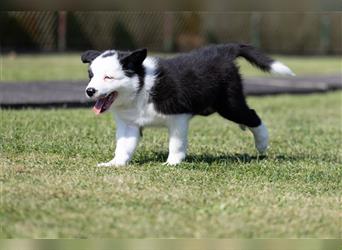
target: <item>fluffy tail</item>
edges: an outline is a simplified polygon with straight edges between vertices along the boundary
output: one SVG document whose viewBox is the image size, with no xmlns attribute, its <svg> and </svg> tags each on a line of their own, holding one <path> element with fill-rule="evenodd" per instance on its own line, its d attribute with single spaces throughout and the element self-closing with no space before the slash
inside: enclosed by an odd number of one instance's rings
<svg viewBox="0 0 342 250">
<path fill-rule="evenodd" d="M 259 68 L 264 71 L 276 74 L 294 76 L 296 75 L 291 71 L 292 70 L 282 63 L 274 60 L 266 55 L 262 53 L 252 46 L 243 44 L 238 44 L 238 52 L 237 57 L 241 56 L 251 63 Z"/>
</svg>

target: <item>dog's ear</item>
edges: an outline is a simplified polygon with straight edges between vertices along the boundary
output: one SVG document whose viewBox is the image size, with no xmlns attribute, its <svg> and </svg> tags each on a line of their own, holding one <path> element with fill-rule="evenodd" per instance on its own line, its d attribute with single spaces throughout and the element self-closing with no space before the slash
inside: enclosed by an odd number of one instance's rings
<svg viewBox="0 0 342 250">
<path fill-rule="evenodd" d="M 89 51 L 85 51 L 81 56 L 81 59 L 83 63 L 90 63 L 97 57 L 102 53 L 100 51 L 92 50 L 87 50 Z"/>
<path fill-rule="evenodd" d="M 124 69 L 129 70 L 134 70 L 134 71 L 138 68 L 140 68 L 147 55 L 147 49 L 145 48 L 141 49 L 139 49 L 132 52 L 128 55 L 121 59 L 121 63 Z"/>
</svg>

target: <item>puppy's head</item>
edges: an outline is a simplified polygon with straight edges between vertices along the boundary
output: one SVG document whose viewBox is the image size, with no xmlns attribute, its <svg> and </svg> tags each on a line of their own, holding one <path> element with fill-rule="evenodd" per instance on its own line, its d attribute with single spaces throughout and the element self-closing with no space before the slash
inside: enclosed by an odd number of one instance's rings
<svg viewBox="0 0 342 250">
<path fill-rule="evenodd" d="M 100 114 L 109 109 L 112 104 L 118 106 L 128 104 L 133 101 L 140 86 L 139 82 L 139 78 L 144 72 L 143 62 L 147 55 L 147 49 L 140 49 L 132 52 L 122 52 L 113 50 L 102 52 L 91 50 L 84 52 L 81 57 L 82 63 L 89 63 L 89 67 L 88 72 L 90 81 L 86 89 L 86 96 L 91 99 L 97 101 L 93 109 L 96 114 Z"/>
</svg>

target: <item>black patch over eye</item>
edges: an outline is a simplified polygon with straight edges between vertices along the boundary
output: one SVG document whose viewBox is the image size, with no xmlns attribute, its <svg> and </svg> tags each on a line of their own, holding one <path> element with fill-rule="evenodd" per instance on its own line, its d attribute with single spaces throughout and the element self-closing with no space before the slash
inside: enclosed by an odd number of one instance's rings
<svg viewBox="0 0 342 250">
<path fill-rule="evenodd" d="M 126 75 L 126 76 L 131 77 L 135 74 L 142 75 L 144 74 L 144 68 L 142 64 L 145 59 L 147 55 L 147 50 L 145 49 L 142 49 L 131 52 L 130 54 L 124 56 L 120 61 L 122 65 L 122 67 Z"/>
<path fill-rule="evenodd" d="M 134 71 L 135 67 L 135 65 L 131 62 L 130 62 L 126 65 L 126 69 L 129 70 L 130 70 Z"/>
<path fill-rule="evenodd" d="M 89 79 L 93 78 L 94 75 L 92 71 L 89 69 L 88 72 Z"/>
<path fill-rule="evenodd" d="M 135 73 L 136 70 L 138 70 L 133 63 L 129 63 L 125 68 L 124 66 L 124 71 L 127 76 L 132 77 Z"/>
</svg>

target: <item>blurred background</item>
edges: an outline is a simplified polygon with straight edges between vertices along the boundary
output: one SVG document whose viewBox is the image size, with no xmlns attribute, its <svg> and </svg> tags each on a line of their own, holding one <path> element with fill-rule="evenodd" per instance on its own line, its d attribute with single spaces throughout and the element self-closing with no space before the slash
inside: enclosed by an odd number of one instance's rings
<svg viewBox="0 0 342 250">
<path fill-rule="evenodd" d="M 185 51 L 212 43 L 241 42 L 250 43 L 268 53 L 307 55 L 340 55 L 342 51 L 341 28 L 341 13 L 337 12 L 322 13 L 312 12 L 93 12 L 51 11 L 13 12 L 1 12 L 0 22 L 1 51 L 4 53 L 13 52 L 62 52 L 79 51 L 87 49 L 96 49 L 103 50 L 111 48 L 122 49 L 132 49 L 140 47 L 147 47 L 150 51 L 159 52 L 174 52 Z"/>
<path fill-rule="evenodd" d="M 283 79 L 281 83 L 278 77 L 269 81 L 263 78 L 270 76 L 254 68 L 243 59 L 237 60 L 243 75 L 247 78 L 245 82 L 247 94 L 298 93 L 322 92 L 341 88 L 342 20 L 342 12 L 292 11 L 285 12 L 275 11 L 264 12 L 260 11 L 172 11 L 7 11 L 2 11 L 0 15 L 0 82 L 2 89 L 0 96 L 0 107 L 11 107 L 15 105 L 48 104 L 74 105 L 88 102 L 84 95 L 84 89 L 87 83 L 87 65 L 80 63 L 80 52 L 91 49 L 102 50 L 114 49 L 121 50 L 132 50 L 143 47 L 148 49 L 150 55 L 166 57 L 210 44 L 235 42 L 251 44 L 288 65 L 298 75 L 306 78 Z M 207 8 L 226 9 L 226 2 L 217 1 Z M 302 1 L 295 6 L 307 6 L 307 1 Z M 315 1 L 322 5 L 324 1 Z M 330 9 L 335 5 L 330 4 Z M 192 7 L 197 6 L 194 2 Z"/>
</svg>

